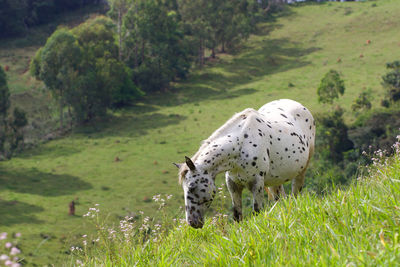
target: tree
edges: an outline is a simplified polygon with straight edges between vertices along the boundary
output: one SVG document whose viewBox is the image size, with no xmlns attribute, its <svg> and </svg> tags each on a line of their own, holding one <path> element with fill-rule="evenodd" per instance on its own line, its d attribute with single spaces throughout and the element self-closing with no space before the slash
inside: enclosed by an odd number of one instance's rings
<svg viewBox="0 0 400 267">
<path fill-rule="evenodd" d="M 199 1 L 179 0 L 178 3 L 180 15 L 185 25 L 187 35 L 191 36 L 198 50 L 198 62 L 201 66 L 204 62 L 204 53 L 206 48 L 211 49 L 211 56 L 215 58 L 217 46 L 221 48 L 221 52 L 225 52 L 226 48 L 232 48 L 234 44 L 239 43 L 239 41 L 248 37 L 254 26 L 252 12 L 255 5 L 250 5 L 248 0 L 237 1 L 213 0 L 208 1 L 204 0 Z"/>
<path fill-rule="evenodd" d="M 339 97 L 339 95 L 343 95 L 345 90 L 344 82 L 341 78 L 339 73 L 335 70 L 330 70 L 322 79 L 317 91 L 318 96 L 318 100 L 319 102 L 332 104 L 334 100 L 334 99 Z"/>
<path fill-rule="evenodd" d="M 6 75 L 1 66 L 0 67 L 0 158 L 10 158 L 12 154 L 19 146 L 23 141 L 23 133 L 22 131 L 23 127 L 27 125 L 27 120 L 26 115 L 24 111 L 18 108 L 14 108 L 12 114 L 9 113 L 10 105 L 10 94 L 7 83 Z"/>
<path fill-rule="evenodd" d="M 59 100 L 60 124 L 60 129 L 63 129 L 63 120 L 64 108 L 66 100 L 66 93 L 67 93 L 73 90 L 77 76 L 78 69 L 82 56 L 82 54 L 75 37 L 68 29 L 62 28 L 53 33 L 48 39 L 44 47 L 41 48 L 36 54 L 31 64 L 31 73 L 37 78 L 43 81 L 54 97 Z"/>
<path fill-rule="evenodd" d="M 36 77 L 44 81 L 45 85 L 60 102 L 60 123 L 62 127 L 64 109 L 66 104 L 69 111 L 72 107 L 73 119 L 78 122 L 89 121 L 95 117 L 100 117 L 105 115 L 108 108 L 126 104 L 143 93 L 135 86 L 130 77 L 131 73 L 125 65 L 118 60 L 118 47 L 115 42 L 114 25 L 110 19 L 102 16 L 89 20 L 71 30 L 59 29 L 48 39 L 45 46 L 38 51 L 31 65 L 31 73 Z"/>
<path fill-rule="evenodd" d="M 177 78 L 184 78 L 188 71 L 191 63 L 189 44 L 185 38 L 177 13 L 174 11 L 168 11 L 167 7 L 160 1 L 137 1 L 135 7 L 130 9 L 125 18 L 124 23 L 124 29 L 128 33 L 124 46 L 127 53 L 127 63 L 133 70 L 136 84 L 146 92 L 163 90 L 169 86 L 170 82 Z"/>
<path fill-rule="evenodd" d="M 387 98 L 389 102 L 396 102 L 400 100 L 400 61 L 395 61 L 386 64 L 386 68 L 390 70 L 392 70 L 386 74 L 382 77 L 383 81 L 383 85 L 386 90 L 386 98 Z"/>
<path fill-rule="evenodd" d="M 123 50 L 123 46 L 122 44 L 124 40 L 125 35 L 123 29 L 123 23 L 124 17 L 129 10 L 133 6 L 134 0 L 109 0 L 108 2 L 110 6 L 110 10 L 109 10 L 108 14 L 115 22 L 116 20 L 118 37 L 119 51 L 119 58 L 120 62 L 122 60 L 124 55 Z"/>
<path fill-rule="evenodd" d="M 249 11 L 249 6 L 247 1 L 235 1 L 213 0 L 211 3 L 209 12 L 207 12 L 214 34 L 210 35 L 215 37 L 215 43 L 221 47 L 221 52 L 224 53 L 226 48 L 232 48 L 235 43 L 239 43 L 242 39 L 247 39 L 252 29 Z"/>
<path fill-rule="evenodd" d="M 77 80 L 78 84 L 69 96 L 71 104 L 72 104 L 79 121 L 87 121 L 97 116 L 104 116 L 108 107 L 123 105 L 142 95 L 142 91 L 131 81 L 131 71 L 119 59 L 118 46 L 115 44 L 114 25 L 110 19 L 103 16 L 99 16 L 80 25 L 72 30 L 76 37 L 83 54 L 79 69 L 79 77 Z"/>
<path fill-rule="evenodd" d="M 197 62 L 201 67 L 204 63 L 204 54 L 206 46 L 206 41 L 209 37 L 208 34 L 211 30 L 210 20 L 208 19 L 207 15 L 210 9 L 206 7 L 208 7 L 210 1 L 204 0 L 193 1 L 189 0 L 178 0 L 179 12 L 180 16 L 185 24 L 185 34 L 191 37 L 193 42 L 196 46 L 197 53 L 198 57 Z"/>
</svg>

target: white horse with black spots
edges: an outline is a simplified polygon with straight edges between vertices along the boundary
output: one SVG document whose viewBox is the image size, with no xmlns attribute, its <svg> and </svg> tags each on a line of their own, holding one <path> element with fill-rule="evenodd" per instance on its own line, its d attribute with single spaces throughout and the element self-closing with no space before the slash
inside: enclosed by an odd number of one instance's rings
<svg viewBox="0 0 400 267">
<path fill-rule="evenodd" d="M 282 99 L 265 104 L 258 111 L 250 108 L 236 114 L 204 141 L 199 149 L 192 158 L 185 157 L 187 162 L 180 164 L 175 164 L 179 169 L 179 180 L 182 185 L 184 192 L 186 215 L 186 219 L 189 225 L 195 228 L 201 228 L 204 223 L 204 210 L 209 207 L 216 193 L 215 178 L 218 173 L 225 172 L 226 184 L 231 195 L 235 220 L 239 222 L 242 218 L 242 190 L 246 187 L 253 193 L 253 206 L 254 212 L 258 212 L 262 209 L 264 200 L 264 186 L 268 187 L 268 195 L 277 201 L 280 196 L 285 196 L 283 184 L 292 179 L 292 194 L 295 195 L 303 188 L 305 173 L 314 150 L 315 132 L 315 122 L 309 110 L 299 103 L 288 99 Z"/>
</svg>

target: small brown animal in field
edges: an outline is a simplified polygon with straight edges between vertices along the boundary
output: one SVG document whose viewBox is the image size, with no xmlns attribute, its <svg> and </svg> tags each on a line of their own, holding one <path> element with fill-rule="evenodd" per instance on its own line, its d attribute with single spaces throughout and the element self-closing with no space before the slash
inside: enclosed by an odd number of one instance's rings
<svg viewBox="0 0 400 267">
<path fill-rule="evenodd" d="M 74 216 L 75 214 L 75 203 L 76 202 L 72 201 L 69 203 L 69 214 L 70 216 Z"/>
<path fill-rule="evenodd" d="M 4 69 L 7 73 L 9 70 L 11 68 L 7 65 L 5 65 Z"/>
</svg>

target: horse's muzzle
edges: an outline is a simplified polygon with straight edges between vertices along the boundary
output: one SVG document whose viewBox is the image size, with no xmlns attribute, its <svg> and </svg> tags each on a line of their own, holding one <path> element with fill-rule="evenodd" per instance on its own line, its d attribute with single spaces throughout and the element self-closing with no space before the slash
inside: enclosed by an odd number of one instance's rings
<svg viewBox="0 0 400 267">
<path fill-rule="evenodd" d="M 198 228 L 202 228 L 204 224 L 203 220 L 200 218 L 201 219 L 193 218 L 195 219 L 190 219 L 188 220 L 188 224 L 192 227 L 198 229 Z"/>
</svg>

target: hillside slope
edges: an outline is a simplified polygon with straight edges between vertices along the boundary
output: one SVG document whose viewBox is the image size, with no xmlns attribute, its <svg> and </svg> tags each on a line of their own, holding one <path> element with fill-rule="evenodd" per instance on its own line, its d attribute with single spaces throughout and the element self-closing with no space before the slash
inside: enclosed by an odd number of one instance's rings
<svg viewBox="0 0 400 267">
<path fill-rule="evenodd" d="M 374 105 L 377 106 L 383 93 L 380 77 L 386 72 L 385 63 L 400 58 L 398 30 L 400 26 L 400 7 L 397 0 L 384 0 L 373 2 L 351 2 L 291 7 L 286 15 L 276 18 L 275 22 L 259 26 L 259 32 L 251 37 L 234 55 L 219 55 L 219 60 L 200 70 L 195 70 L 186 81 L 178 83 L 170 92 L 155 94 L 134 106 L 111 114 L 110 120 L 78 129 L 70 135 L 26 151 L 9 161 L 0 163 L 0 215 L 1 232 L 22 232 L 20 247 L 28 263 L 46 264 L 62 262 L 69 251 L 70 244 L 79 244 L 82 235 L 92 229 L 81 216 L 97 202 L 113 222 L 117 222 L 126 215 L 138 215 L 138 211 L 143 210 L 149 217 L 158 214 L 158 203 L 152 202 L 152 196 L 160 193 L 173 195 L 169 205 L 169 213 L 182 217 L 179 207 L 183 204 L 182 189 L 177 185 L 176 168 L 170 163 L 183 160 L 185 155 L 192 155 L 203 140 L 235 113 L 249 107 L 257 108 L 269 101 L 280 98 L 291 98 L 301 102 L 315 114 L 327 108 L 317 103 L 316 90 L 322 77 L 329 69 L 334 68 L 342 73 L 346 84 L 346 93 L 338 102 L 348 110 L 352 100 L 365 88 L 373 89 Z M 19 71 L 12 74 L 10 85 L 13 93 L 23 92 L 26 88 L 18 89 Z M 77 203 L 75 216 L 68 216 L 68 205 L 73 200 Z M 351 113 L 346 114 L 348 121 L 353 119 Z M 224 179 L 217 177 L 218 185 Z M 5 55 L 9 51 L 1 48 Z M 25 57 L 20 57 L 23 62 L 27 61 Z M 26 76 L 27 83 L 33 82 Z M 33 49 L 24 52 L 34 53 Z M 48 104 L 48 99 L 42 103 Z"/>
<path fill-rule="evenodd" d="M 392 158 L 375 160 L 375 166 L 369 169 L 369 175 L 360 178 L 347 189 L 337 189 L 322 198 L 308 192 L 303 193 L 296 198 L 290 197 L 269 205 L 266 210 L 239 223 L 230 222 L 223 218 L 208 220 L 203 229 L 195 230 L 184 223 L 169 234 L 154 241 L 150 240 L 141 245 L 115 241 L 113 249 L 105 249 L 102 237 L 100 241 L 83 258 L 85 266 L 190 266 L 194 265 L 205 266 L 357 266 L 398 266 L 400 259 L 400 240 L 399 236 L 400 224 L 400 143 L 397 143 L 397 154 Z"/>
</svg>

